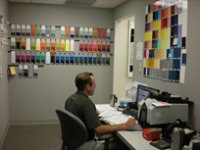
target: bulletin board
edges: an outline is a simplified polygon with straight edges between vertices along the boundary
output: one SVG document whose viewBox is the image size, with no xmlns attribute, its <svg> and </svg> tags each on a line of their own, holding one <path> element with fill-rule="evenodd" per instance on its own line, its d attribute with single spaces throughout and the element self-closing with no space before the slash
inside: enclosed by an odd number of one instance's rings
<svg viewBox="0 0 200 150">
<path fill-rule="evenodd" d="M 164 81 L 171 82 L 184 83 L 185 81 L 186 62 L 187 54 L 186 46 L 187 28 L 187 0 L 159 0 L 152 4 L 146 6 L 145 11 L 145 33 L 144 40 L 143 63 L 143 76 L 148 78 L 157 79 Z"/>
</svg>

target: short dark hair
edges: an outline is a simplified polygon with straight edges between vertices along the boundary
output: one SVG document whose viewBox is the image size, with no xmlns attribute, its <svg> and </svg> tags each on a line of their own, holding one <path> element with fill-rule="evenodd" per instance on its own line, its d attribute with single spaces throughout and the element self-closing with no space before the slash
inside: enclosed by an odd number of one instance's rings
<svg viewBox="0 0 200 150">
<path fill-rule="evenodd" d="M 90 77 L 91 76 L 93 76 L 93 73 L 89 72 L 84 72 L 80 73 L 76 76 L 75 81 L 76 86 L 78 90 L 83 91 L 85 88 L 88 83 L 91 87 L 92 85 L 92 81 Z"/>
</svg>

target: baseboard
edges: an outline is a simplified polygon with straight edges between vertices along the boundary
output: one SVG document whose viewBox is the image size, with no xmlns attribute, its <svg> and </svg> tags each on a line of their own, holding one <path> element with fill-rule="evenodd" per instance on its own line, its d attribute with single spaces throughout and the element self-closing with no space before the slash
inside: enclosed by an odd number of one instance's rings
<svg viewBox="0 0 200 150">
<path fill-rule="evenodd" d="M 11 125 L 42 125 L 55 124 L 59 124 L 59 122 L 57 121 L 48 121 L 42 122 L 44 121 L 39 122 L 41 121 L 32 122 L 31 121 L 29 122 L 30 121 L 26 122 L 21 121 L 23 122 L 19 121 L 21 122 L 12 122 Z"/>
<path fill-rule="evenodd" d="M 3 134 L 2 139 L 0 142 L 0 150 L 1 150 L 5 139 L 8 132 L 9 126 L 10 128 L 10 123 L 8 121 L 8 123 Z"/>
</svg>

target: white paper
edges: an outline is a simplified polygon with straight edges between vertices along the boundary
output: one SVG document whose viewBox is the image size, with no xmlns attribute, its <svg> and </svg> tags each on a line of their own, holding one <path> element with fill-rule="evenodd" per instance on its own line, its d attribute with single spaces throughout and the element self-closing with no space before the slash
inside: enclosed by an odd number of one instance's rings
<svg viewBox="0 0 200 150">
<path fill-rule="evenodd" d="M 143 60 L 143 42 L 137 42 L 136 49 L 136 60 Z"/>
</svg>

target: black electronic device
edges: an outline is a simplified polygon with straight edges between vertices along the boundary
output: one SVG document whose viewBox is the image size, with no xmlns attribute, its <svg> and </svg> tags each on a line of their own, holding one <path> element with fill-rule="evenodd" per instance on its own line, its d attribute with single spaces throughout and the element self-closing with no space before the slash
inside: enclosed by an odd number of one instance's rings
<svg viewBox="0 0 200 150">
<path fill-rule="evenodd" d="M 138 85 L 137 91 L 136 102 L 137 104 L 144 99 L 150 94 L 156 94 L 160 92 L 160 90 L 150 87 L 149 87 L 142 85 Z"/>
<path fill-rule="evenodd" d="M 138 103 L 150 94 L 154 94 L 159 93 L 159 90 L 151 87 L 149 87 L 142 85 L 138 85 L 136 98 L 136 102 L 131 102 L 127 103 L 127 109 L 123 110 L 123 113 L 126 114 L 130 115 L 134 117 L 136 118 L 134 119 L 138 119 Z"/>
</svg>

